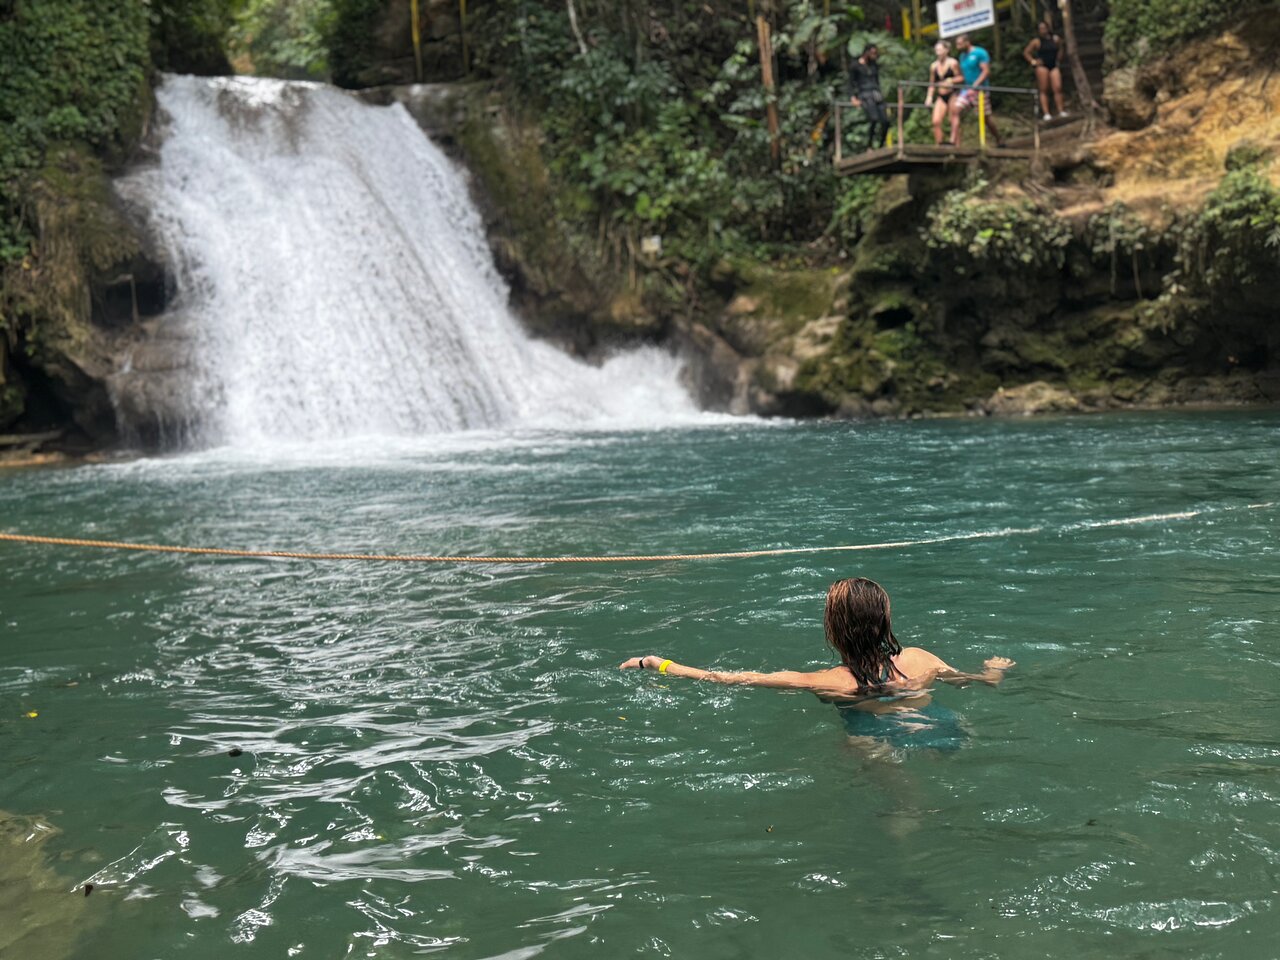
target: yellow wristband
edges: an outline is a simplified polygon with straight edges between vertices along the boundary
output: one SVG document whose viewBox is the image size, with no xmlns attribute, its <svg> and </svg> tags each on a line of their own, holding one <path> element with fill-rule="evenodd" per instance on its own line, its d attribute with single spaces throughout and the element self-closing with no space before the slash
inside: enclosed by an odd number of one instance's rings
<svg viewBox="0 0 1280 960">
<path fill-rule="evenodd" d="M 664 659 L 661 663 L 658 668 L 658 672 L 662 673 L 666 673 L 669 666 L 673 661 L 669 659 Z"/>
</svg>

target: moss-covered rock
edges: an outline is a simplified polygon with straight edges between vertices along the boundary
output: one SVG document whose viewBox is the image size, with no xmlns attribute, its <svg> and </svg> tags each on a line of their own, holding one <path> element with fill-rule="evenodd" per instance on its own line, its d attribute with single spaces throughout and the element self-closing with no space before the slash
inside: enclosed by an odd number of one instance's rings
<svg viewBox="0 0 1280 960">
<path fill-rule="evenodd" d="M 114 347 L 102 321 L 118 315 L 110 291 L 147 261 L 137 234 L 115 205 L 100 161 L 84 147 L 65 145 L 50 151 L 45 164 L 31 182 L 26 197 L 35 239 L 30 254 L 3 267 L 0 305 L 16 351 L 10 355 L 5 378 L 6 400 L 0 426 L 10 426 L 28 414 L 47 421 L 65 415 L 94 443 L 107 443 L 116 437 L 116 422 L 105 382 L 115 368 Z M 31 397 L 36 388 L 48 395 Z M 152 272 L 163 270 L 151 263 Z"/>
</svg>

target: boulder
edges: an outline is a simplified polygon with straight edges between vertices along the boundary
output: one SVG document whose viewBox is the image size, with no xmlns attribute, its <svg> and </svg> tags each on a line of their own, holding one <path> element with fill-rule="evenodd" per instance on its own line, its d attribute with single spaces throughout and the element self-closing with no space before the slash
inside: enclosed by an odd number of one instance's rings
<svg viewBox="0 0 1280 960">
<path fill-rule="evenodd" d="M 1105 79 L 1103 99 L 1114 124 L 1123 130 L 1137 130 L 1145 127 L 1155 120 L 1157 112 L 1157 103 L 1149 82 L 1141 69 L 1137 67 L 1127 67 L 1110 72 Z"/>
<path fill-rule="evenodd" d="M 1010 388 L 1001 387 L 986 400 L 985 408 L 989 414 L 1000 416 L 1024 416 L 1043 413 L 1077 411 L 1080 407 L 1079 400 L 1069 391 L 1042 381 L 1035 381 Z"/>
</svg>

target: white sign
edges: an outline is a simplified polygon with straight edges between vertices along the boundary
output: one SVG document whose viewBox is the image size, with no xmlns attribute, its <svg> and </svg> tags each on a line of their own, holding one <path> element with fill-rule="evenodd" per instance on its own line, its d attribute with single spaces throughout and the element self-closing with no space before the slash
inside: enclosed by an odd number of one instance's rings
<svg viewBox="0 0 1280 960">
<path fill-rule="evenodd" d="M 995 25 L 994 0 L 938 0 L 936 11 L 939 37 L 945 38 Z"/>
</svg>

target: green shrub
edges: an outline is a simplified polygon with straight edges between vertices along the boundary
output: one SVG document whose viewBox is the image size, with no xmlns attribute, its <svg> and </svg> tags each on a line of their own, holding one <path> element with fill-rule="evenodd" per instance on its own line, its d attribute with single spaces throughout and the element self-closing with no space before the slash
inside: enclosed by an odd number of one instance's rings
<svg viewBox="0 0 1280 960">
<path fill-rule="evenodd" d="M 1257 166 L 1244 166 L 1228 172 L 1207 200 L 1204 208 L 1185 235 L 1179 257 L 1181 268 L 1210 293 L 1226 292 L 1264 280 L 1270 281 L 1280 269 L 1280 193 Z"/>
<path fill-rule="evenodd" d="M 1084 239 L 1094 262 L 1109 261 L 1111 289 L 1112 294 L 1116 294 L 1121 266 L 1132 273 L 1135 289 L 1142 294 L 1141 263 L 1144 252 L 1157 245 L 1158 240 L 1147 225 L 1137 217 L 1121 202 L 1116 202 L 1090 218 L 1086 225 Z"/>
<path fill-rule="evenodd" d="M 950 192 L 931 208 L 921 234 L 927 246 L 938 253 L 959 273 L 966 272 L 976 263 L 1020 273 L 1043 269 L 1060 269 L 1065 261 L 1065 249 L 1071 238 L 1070 227 L 1050 210 L 1043 209 L 1028 200 L 987 200 L 979 197 L 988 184 L 980 180 L 971 190 Z"/>
</svg>

